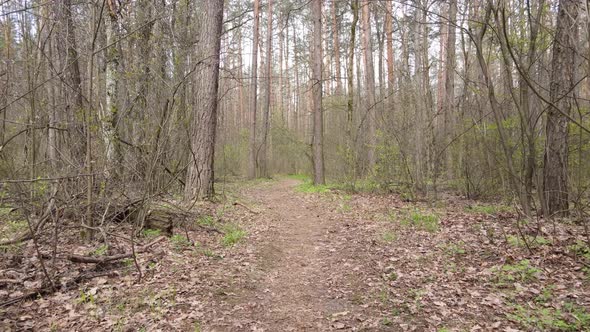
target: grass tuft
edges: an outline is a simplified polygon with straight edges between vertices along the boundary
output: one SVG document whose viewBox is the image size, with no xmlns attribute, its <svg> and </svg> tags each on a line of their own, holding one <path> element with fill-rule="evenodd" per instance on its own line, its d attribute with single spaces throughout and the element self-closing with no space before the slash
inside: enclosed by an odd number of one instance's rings
<svg viewBox="0 0 590 332">
<path fill-rule="evenodd" d="M 247 233 L 236 225 L 229 225 L 225 227 L 225 233 L 221 241 L 222 244 L 227 247 L 230 247 L 234 245 L 244 238 L 247 234 Z"/>
</svg>

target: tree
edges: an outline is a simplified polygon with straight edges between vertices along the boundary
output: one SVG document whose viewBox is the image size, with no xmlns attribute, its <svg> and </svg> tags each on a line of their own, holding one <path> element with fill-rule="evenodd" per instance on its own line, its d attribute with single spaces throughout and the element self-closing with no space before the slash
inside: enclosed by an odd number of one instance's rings
<svg viewBox="0 0 590 332">
<path fill-rule="evenodd" d="M 267 29 L 266 52 L 266 66 L 265 70 L 266 82 L 263 109 L 263 121 L 262 142 L 260 148 L 260 155 L 259 159 L 260 167 L 260 177 L 269 177 L 268 168 L 268 147 L 269 143 L 270 121 L 271 111 L 270 113 L 271 99 L 271 87 L 272 65 L 272 35 L 273 31 L 272 18 L 272 0 L 268 0 L 267 15 Z"/>
<path fill-rule="evenodd" d="M 353 16 L 352 22 L 350 26 L 350 36 L 348 53 L 347 70 L 347 87 L 348 91 L 347 106 L 347 123 L 346 127 L 347 139 L 349 140 L 349 144 L 351 144 L 352 136 L 353 116 L 354 96 L 354 78 L 353 74 L 354 70 L 354 54 L 356 34 L 356 27 L 358 23 L 358 7 L 359 5 L 358 0 L 351 0 L 351 8 Z"/>
<path fill-rule="evenodd" d="M 366 106 L 366 117 L 367 139 L 366 145 L 367 153 L 367 167 L 369 172 L 372 172 L 376 163 L 375 148 L 376 150 L 376 132 L 375 119 L 376 97 L 374 73 L 370 19 L 370 9 L 368 0 L 362 0 L 362 20 L 363 42 L 363 48 L 365 75 L 365 85 L 367 97 Z"/>
<path fill-rule="evenodd" d="M 323 120 L 322 97 L 322 8 L 322 0 L 313 0 L 312 8 L 313 20 L 313 76 L 312 81 L 313 87 L 312 91 L 313 95 L 313 136 L 312 140 L 313 158 L 314 185 L 325 185 L 324 166 L 323 143 Z"/>
<path fill-rule="evenodd" d="M 336 89 L 335 94 L 340 96 L 343 92 L 341 70 L 340 47 L 340 36 L 339 32 L 340 26 L 338 18 L 337 7 L 337 2 L 332 0 L 332 28 L 333 38 L 334 56 L 334 60 L 336 83 Z"/>
<path fill-rule="evenodd" d="M 118 3 L 113 0 L 108 0 L 107 18 L 105 23 L 106 27 L 106 42 L 107 46 L 105 82 L 106 84 L 106 101 L 105 106 L 99 113 L 101 119 L 103 139 L 105 146 L 107 164 L 106 169 L 106 174 L 107 178 L 117 179 L 120 175 L 122 160 L 123 156 L 121 150 L 119 132 L 119 91 L 121 74 L 120 69 L 121 56 L 118 46 L 118 42 L 120 39 L 120 33 L 119 10 Z"/>
<path fill-rule="evenodd" d="M 224 0 L 211 0 L 204 2 L 204 13 L 198 47 L 198 54 L 202 62 L 196 72 L 196 97 L 199 102 L 195 105 L 194 116 L 191 123 L 190 152 L 192 160 L 189 165 L 185 187 L 185 199 L 189 200 L 196 199 L 211 198 L 214 194 L 214 156 L 217 120 L 218 93 L 221 43 Z"/>
<path fill-rule="evenodd" d="M 551 63 L 550 106 L 547 113 L 546 132 L 546 140 L 544 156 L 543 187 L 546 213 L 550 216 L 565 216 L 569 215 L 568 188 L 568 156 L 569 152 L 568 145 L 568 119 L 572 106 L 572 91 L 574 87 L 576 46 L 578 31 L 577 20 L 579 8 L 579 0 L 559 0 L 556 28 L 553 44 L 553 55 Z"/>
<path fill-rule="evenodd" d="M 387 1 L 386 4 L 385 21 L 386 27 L 385 31 L 386 35 L 387 62 L 388 84 L 388 92 L 390 98 L 393 93 L 394 89 L 395 76 L 394 78 L 394 64 L 393 39 L 393 1 Z"/>
<path fill-rule="evenodd" d="M 257 81 L 258 59 L 259 29 L 259 0 L 254 0 L 254 11 L 253 36 L 251 77 L 252 83 L 251 82 L 250 110 L 251 114 L 250 129 L 249 155 L 248 174 L 248 178 L 253 179 L 256 177 L 257 163 L 256 132 L 257 102 Z"/>
</svg>

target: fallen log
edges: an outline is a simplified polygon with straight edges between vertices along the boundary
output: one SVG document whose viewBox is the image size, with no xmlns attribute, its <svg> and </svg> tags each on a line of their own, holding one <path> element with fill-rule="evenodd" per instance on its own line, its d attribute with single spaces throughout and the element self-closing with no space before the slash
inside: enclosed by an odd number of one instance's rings
<svg viewBox="0 0 590 332">
<path fill-rule="evenodd" d="M 103 264 L 111 262 L 128 258 L 132 258 L 134 255 L 133 251 L 128 253 L 126 253 L 108 256 L 92 256 L 76 255 L 72 254 L 67 257 L 68 260 L 75 263 L 92 264 Z M 151 242 L 143 246 L 139 247 L 135 250 L 135 254 L 146 252 L 150 247 L 166 238 L 162 236 L 157 238 Z"/>
</svg>

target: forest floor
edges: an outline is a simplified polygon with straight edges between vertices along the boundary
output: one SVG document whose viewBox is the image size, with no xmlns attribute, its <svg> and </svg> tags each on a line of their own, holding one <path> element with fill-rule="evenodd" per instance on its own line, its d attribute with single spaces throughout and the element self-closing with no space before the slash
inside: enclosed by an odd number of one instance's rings
<svg viewBox="0 0 590 332">
<path fill-rule="evenodd" d="M 173 236 L 160 241 L 138 255 L 137 263 L 142 272 L 141 282 L 134 261 L 130 259 L 99 266 L 58 261 L 53 267 L 74 279 L 83 274 L 94 273 L 98 275 L 76 285 L 0 308 L 0 330 L 115 331 L 488 331 L 546 330 L 590 331 L 590 250 L 583 236 L 583 227 L 572 223 L 523 224 L 509 207 L 485 204 L 449 196 L 434 203 L 423 201 L 405 202 L 396 194 L 351 194 L 326 188 L 314 189 L 291 177 L 274 180 L 234 184 L 222 189 L 226 197 L 219 202 L 196 206 L 205 212 L 194 223 L 204 227 L 177 227 Z M 32 272 L 38 264 L 32 243 L 27 243 L 14 250 L 5 249 L 0 266 L 0 304 L 40 285 L 44 275 Z M 109 247 L 71 242 L 60 244 L 60 252 L 101 255 L 122 249 L 123 244 L 112 243 Z M 159 238 L 159 232 L 145 230 L 140 241 L 147 243 Z M 41 251 L 52 251 L 40 238 Z"/>
</svg>

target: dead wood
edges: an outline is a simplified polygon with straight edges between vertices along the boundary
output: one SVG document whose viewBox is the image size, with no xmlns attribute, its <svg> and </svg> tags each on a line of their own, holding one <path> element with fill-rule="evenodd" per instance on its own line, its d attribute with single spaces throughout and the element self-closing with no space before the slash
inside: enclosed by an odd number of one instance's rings
<svg viewBox="0 0 590 332">
<path fill-rule="evenodd" d="M 128 252 L 130 253 L 126 253 L 108 256 L 92 256 L 74 255 L 70 255 L 66 258 L 70 261 L 75 263 L 92 264 L 104 264 L 115 261 L 133 257 L 134 256 L 133 252 Z M 141 247 L 138 247 L 135 251 L 136 254 L 146 252 L 150 247 L 166 238 L 162 236 L 157 238 L 153 241 Z"/>
</svg>

